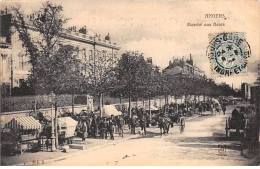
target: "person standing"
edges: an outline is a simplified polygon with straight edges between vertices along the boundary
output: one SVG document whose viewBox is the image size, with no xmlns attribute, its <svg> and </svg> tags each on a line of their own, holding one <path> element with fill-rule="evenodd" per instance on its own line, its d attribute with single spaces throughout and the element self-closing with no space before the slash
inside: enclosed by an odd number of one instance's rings
<svg viewBox="0 0 260 169">
<path fill-rule="evenodd" d="M 113 140 L 114 140 L 114 134 L 115 126 L 112 118 L 110 118 L 109 121 L 109 129 L 110 139 Z"/>
<path fill-rule="evenodd" d="M 136 120 L 134 116 L 131 118 L 131 123 L 130 121 L 131 125 L 131 134 L 135 134 Z"/>
<path fill-rule="evenodd" d="M 118 130 L 117 125 L 116 127 L 117 122 L 117 118 L 113 115 L 111 115 L 111 119 L 114 125 L 114 129 L 113 133 L 116 133 Z"/>
<path fill-rule="evenodd" d="M 144 130 L 144 134 L 146 135 L 146 120 L 144 116 L 144 114 L 140 119 L 141 130 Z"/>
<path fill-rule="evenodd" d="M 99 127 L 100 132 L 100 136 L 103 140 L 105 137 L 105 118 L 104 118 L 100 120 Z"/>
<path fill-rule="evenodd" d="M 224 103 L 223 104 L 222 109 L 224 116 L 225 114 L 226 108 L 226 104 Z"/>
<path fill-rule="evenodd" d="M 82 141 L 85 141 L 85 139 L 87 136 L 87 131 L 86 127 L 87 127 L 85 123 L 86 122 L 82 122 Z"/>
<path fill-rule="evenodd" d="M 87 137 L 89 138 L 91 135 L 91 125 L 92 121 L 91 117 L 87 116 L 86 122 L 87 130 L 87 135 L 88 133 Z"/>
<path fill-rule="evenodd" d="M 201 104 L 199 106 L 199 115 L 202 115 L 203 108 Z"/>
<path fill-rule="evenodd" d="M 105 129 L 104 134 L 105 134 L 105 138 L 106 140 L 109 132 L 109 123 L 107 118 L 106 117 L 104 121 L 105 125 Z"/>
<path fill-rule="evenodd" d="M 95 139 L 96 138 L 97 124 L 96 117 L 97 116 L 93 115 L 92 122 L 91 123 L 91 127 L 92 135 Z"/>
<path fill-rule="evenodd" d="M 117 123 L 118 128 L 119 132 L 119 136 L 122 136 L 123 138 L 123 134 L 124 122 L 125 124 L 123 117 L 121 116 L 119 116 Z"/>
<path fill-rule="evenodd" d="M 212 104 L 210 105 L 211 109 L 211 115 L 214 115 L 214 105 Z"/>
</svg>

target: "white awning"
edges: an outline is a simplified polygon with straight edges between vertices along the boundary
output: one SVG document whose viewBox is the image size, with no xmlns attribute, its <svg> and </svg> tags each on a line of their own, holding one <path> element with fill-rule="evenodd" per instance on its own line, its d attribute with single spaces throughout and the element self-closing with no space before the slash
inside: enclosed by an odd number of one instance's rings
<svg viewBox="0 0 260 169">
<path fill-rule="evenodd" d="M 61 118 L 57 118 L 57 122 L 58 126 L 62 126 L 73 127 L 77 125 L 79 123 L 70 117 L 59 117 Z"/>
<path fill-rule="evenodd" d="M 31 116 L 26 116 L 28 117 L 21 117 L 13 118 L 11 121 L 6 124 L 5 123 L 5 128 L 19 129 L 26 130 L 37 129 L 41 130 L 41 124 L 35 119 Z"/>
<path fill-rule="evenodd" d="M 151 111 L 154 111 L 159 109 L 155 107 L 156 106 L 150 105 L 151 109 Z M 149 110 L 149 106 L 148 107 L 147 105 L 146 110 Z"/>
<path fill-rule="evenodd" d="M 104 105 L 103 110 L 103 112 L 102 116 L 105 117 L 110 117 L 111 115 L 118 116 L 118 115 L 122 115 L 122 112 L 118 111 L 114 105 Z"/>
<path fill-rule="evenodd" d="M 219 101 L 213 98 L 212 101 L 212 102 L 216 104 L 220 104 Z"/>
</svg>

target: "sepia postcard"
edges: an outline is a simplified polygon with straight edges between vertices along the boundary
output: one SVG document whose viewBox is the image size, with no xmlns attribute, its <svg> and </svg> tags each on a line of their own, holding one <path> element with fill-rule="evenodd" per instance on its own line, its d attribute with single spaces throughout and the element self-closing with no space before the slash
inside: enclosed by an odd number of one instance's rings
<svg viewBox="0 0 260 169">
<path fill-rule="evenodd" d="M 1 99 L 0 124 L 1 128 L 0 155 L 1 166 L 259 166 L 259 144 L 260 62 L 260 4 L 258 0 L 97 0 L 0 0 L 0 71 Z"/>
</svg>

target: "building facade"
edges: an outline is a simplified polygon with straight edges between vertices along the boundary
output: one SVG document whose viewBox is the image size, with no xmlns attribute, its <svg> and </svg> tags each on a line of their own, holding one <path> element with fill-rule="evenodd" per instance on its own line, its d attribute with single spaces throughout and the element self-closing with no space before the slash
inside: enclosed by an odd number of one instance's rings
<svg viewBox="0 0 260 169">
<path fill-rule="evenodd" d="M 74 26 L 63 30 L 61 36 L 61 44 L 73 45 L 79 49 L 77 56 L 81 61 L 81 70 L 82 74 L 86 77 L 92 76 L 96 76 L 101 71 L 103 71 L 108 67 L 114 66 L 118 58 L 118 51 L 120 48 L 116 43 L 112 42 L 109 34 L 103 38 L 99 35 L 87 30 L 85 26 L 84 28 L 78 29 Z M 22 81 L 26 80 L 29 74 L 31 69 L 31 65 L 29 61 L 29 56 L 19 39 L 18 33 L 14 31 L 11 21 L 11 16 L 6 9 L 5 11 L 1 11 L 1 42 L 0 46 L 1 54 L 1 84 L 8 84 L 11 88 L 21 86 Z M 25 19 L 33 20 L 36 15 L 30 15 Z M 37 37 L 37 33 L 30 29 L 30 34 Z M 103 69 L 98 69 L 99 65 L 103 65 Z"/>
<path fill-rule="evenodd" d="M 181 59 L 173 59 L 173 61 L 169 61 L 169 66 L 162 70 L 163 74 L 168 75 L 185 75 L 194 76 L 198 77 L 206 75 L 205 74 L 205 72 L 201 70 L 196 66 L 194 65 L 193 60 L 191 54 L 190 55 L 190 59 L 186 60 L 186 62 L 183 58 Z"/>
<path fill-rule="evenodd" d="M 246 83 L 242 83 L 241 86 L 241 92 L 243 99 L 247 100 L 246 101 L 250 99 L 251 97 L 251 92 L 250 85 Z"/>
</svg>

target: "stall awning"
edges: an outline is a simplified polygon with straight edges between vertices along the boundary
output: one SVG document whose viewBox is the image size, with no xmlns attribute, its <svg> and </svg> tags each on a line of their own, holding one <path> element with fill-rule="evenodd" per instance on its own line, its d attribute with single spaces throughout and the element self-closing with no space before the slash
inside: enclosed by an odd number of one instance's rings
<svg viewBox="0 0 260 169">
<path fill-rule="evenodd" d="M 28 117 L 20 117 L 14 118 L 9 122 L 6 124 L 5 123 L 5 128 L 20 129 L 24 130 L 37 129 L 41 130 L 41 125 L 37 120 L 30 116 L 26 116 Z"/>
<path fill-rule="evenodd" d="M 122 115 L 122 112 L 118 111 L 114 105 L 104 105 L 103 110 L 103 115 L 101 116 L 106 117 L 110 117 L 112 115 L 116 116 L 121 115 Z"/>
<path fill-rule="evenodd" d="M 215 104 L 220 104 L 218 100 L 214 99 L 212 99 L 212 102 Z"/>
<path fill-rule="evenodd" d="M 157 111 L 159 109 L 155 107 L 156 106 L 150 105 L 151 111 Z M 146 110 L 149 110 L 149 107 L 146 107 Z"/>
<path fill-rule="evenodd" d="M 61 117 L 57 119 L 58 126 L 62 126 L 73 127 L 77 125 L 79 123 L 70 117 Z"/>
</svg>

